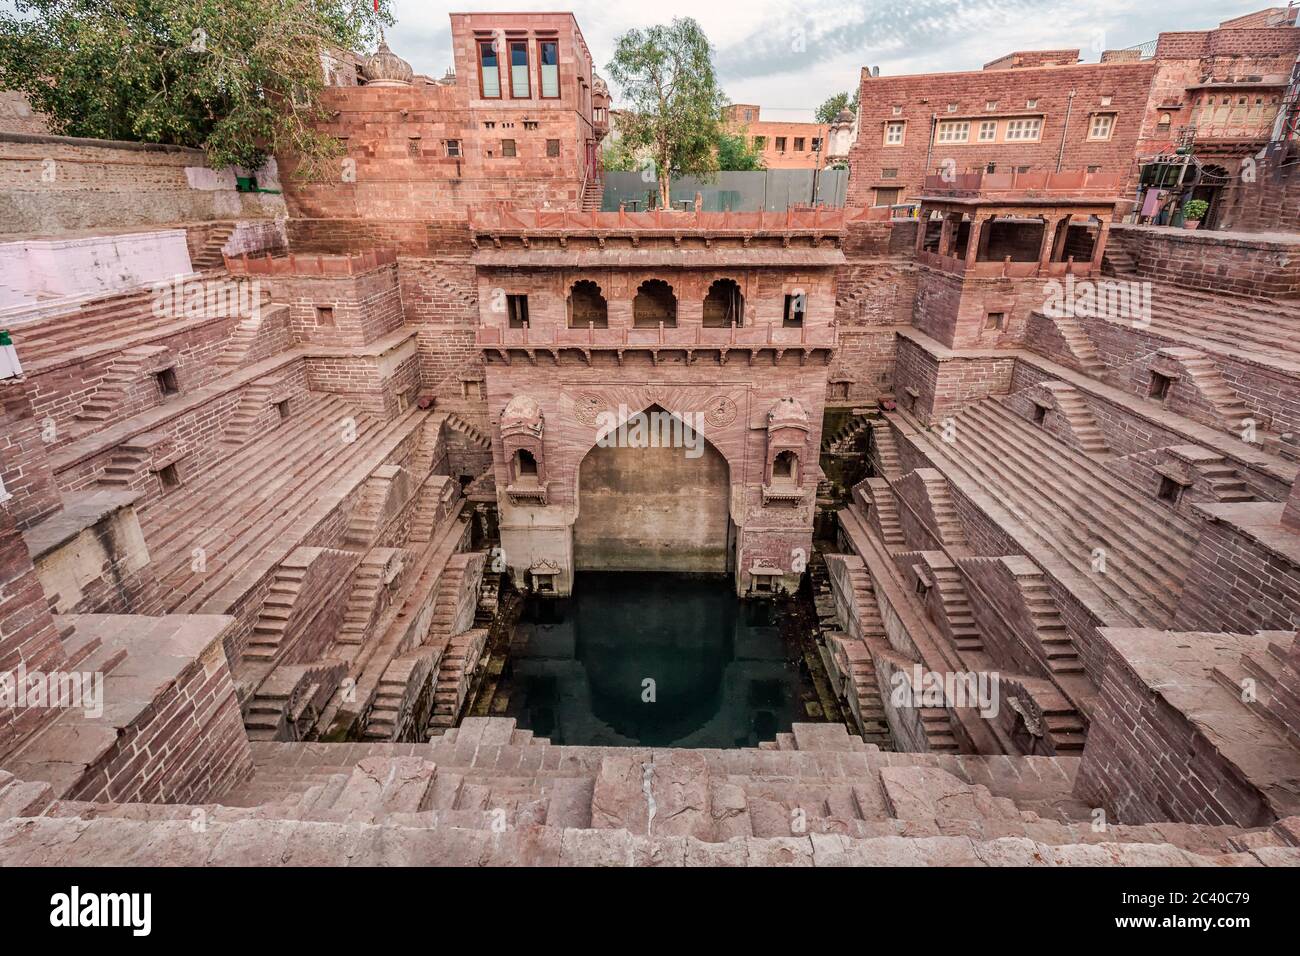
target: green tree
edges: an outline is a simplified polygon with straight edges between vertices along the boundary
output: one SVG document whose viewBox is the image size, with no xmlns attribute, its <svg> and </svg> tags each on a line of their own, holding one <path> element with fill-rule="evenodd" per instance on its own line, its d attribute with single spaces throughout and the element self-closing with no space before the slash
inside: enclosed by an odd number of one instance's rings
<svg viewBox="0 0 1300 956">
<path fill-rule="evenodd" d="M 851 96 L 846 92 L 837 93 L 829 97 L 817 108 L 815 116 L 816 122 L 824 124 L 830 124 L 842 110 L 847 108 L 856 113 L 859 107 L 860 91 L 856 89 Z"/>
<path fill-rule="evenodd" d="M 720 124 L 719 118 L 725 99 L 718 87 L 708 40 L 695 19 L 678 17 L 670 25 L 631 30 L 618 38 L 614 57 L 606 69 L 621 91 L 620 99 L 627 109 L 622 132 L 631 150 L 647 146 L 658 180 L 660 204 L 668 206 L 671 174 L 708 176 L 718 170 L 717 148 Z"/>
<path fill-rule="evenodd" d="M 12 10 L 0 10 L 0 86 L 23 91 L 34 108 L 50 116 L 55 131 L 68 135 L 149 142 L 202 148 L 213 166 L 233 164 L 256 169 L 271 154 L 293 154 L 301 176 L 323 176 L 328 160 L 342 152 L 338 141 L 317 128 L 326 117 L 318 95 L 325 86 L 320 55 L 328 48 L 356 49 L 373 44 L 382 25 L 394 22 L 384 0 L 376 16 L 370 0 L 15 0 Z"/>
<path fill-rule="evenodd" d="M 757 171 L 766 168 L 761 151 L 752 145 L 750 138 L 743 131 L 731 132 L 724 130 L 720 132 L 717 144 L 717 161 L 719 170 Z"/>
</svg>

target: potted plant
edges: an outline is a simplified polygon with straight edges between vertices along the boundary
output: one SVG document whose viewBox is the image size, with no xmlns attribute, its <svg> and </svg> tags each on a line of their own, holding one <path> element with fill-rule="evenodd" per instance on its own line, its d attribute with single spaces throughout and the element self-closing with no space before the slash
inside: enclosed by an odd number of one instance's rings
<svg viewBox="0 0 1300 956">
<path fill-rule="evenodd" d="M 1197 229 L 1209 209 L 1209 204 L 1206 200 L 1193 199 L 1185 203 L 1182 210 L 1185 229 Z"/>
</svg>

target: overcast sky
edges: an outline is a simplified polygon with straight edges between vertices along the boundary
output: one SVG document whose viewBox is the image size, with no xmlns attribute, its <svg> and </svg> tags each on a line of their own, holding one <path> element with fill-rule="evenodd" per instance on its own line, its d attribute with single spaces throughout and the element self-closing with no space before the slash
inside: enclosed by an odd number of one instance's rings
<svg viewBox="0 0 1300 956">
<path fill-rule="evenodd" d="M 695 16 L 715 47 L 715 62 L 725 92 L 733 102 L 760 103 L 765 119 L 810 120 L 816 106 L 834 92 L 854 88 L 862 66 L 878 66 L 886 74 L 975 69 L 1013 49 L 1080 48 L 1085 60 L 1097 60 L 1101 49 L 1120 48 L 1151 40 L 1161 31 L 1209 29 L 1222 20 L 1270 6 L 1267 0 L 1181 0 L 1176 4 L 1139 0 L 870 0 L 664 0 L 633 4 L 607 0 L 459 0 L 449 5 L 421 0 L 392 0 L 397 24 L 389 36 L 390 46 L 420 72 L 436 78 L 445 72 L 451 61 L 448 12 L 572 10 L 602 75 L 613 51 L 615 37 L 631 28 L 669 22 L 675 16 Z"/>
</svg>

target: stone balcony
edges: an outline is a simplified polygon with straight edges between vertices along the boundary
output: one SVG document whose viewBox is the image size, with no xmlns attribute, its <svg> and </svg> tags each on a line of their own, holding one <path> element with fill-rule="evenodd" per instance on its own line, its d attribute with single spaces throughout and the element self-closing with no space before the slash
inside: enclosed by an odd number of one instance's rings
<svg viewBox="0 0 1300 956">
<path fill-rule="evenodd" d="M 833 325 L 817 327 L 785 327 L 777 323 L 764 323 L 750 326 L 718 328 L 706 328 L 700 325 L 650 328 L 568 328 L 555 326 L 531 328 L 478 327 L 475 343 L 481 348 L 547 349 L 560 347 L 613 349 L 646 348 L 764 349 L 775 348 L 834 349 L 838 344 L 838 328 Z"/>
</svg>

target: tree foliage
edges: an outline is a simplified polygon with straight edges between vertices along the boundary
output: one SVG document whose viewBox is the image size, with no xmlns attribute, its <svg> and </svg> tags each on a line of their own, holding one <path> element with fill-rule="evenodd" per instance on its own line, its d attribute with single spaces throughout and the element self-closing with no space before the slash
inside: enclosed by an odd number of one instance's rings
<svg viewBox="0 0 1300 956">
<path fill-rule="evenodd" d="M 671 24 L 631 30 L 617 39 L 615 55 L 606 69 L 621 91 L 620 99 L 627 111 L 622 131 L 629 150 L 648 147 L 658 181 L 661 205 L 668 206 L 671 174 L 707 176 L 718 170 L 717 146 L 719 139 L 720 115 L 725 99 L 717 85 L 709 43 L 698 23 L 692 18 L 676 18 Z"/>
<path fill-rule="evenodd" d="M 76 136 L 139 141 L 202 148 L 213 166 L 238 165 L 256 169 L 271 153 L 294 154 L 301 176 L 321 176 L 326 161 L 342 152 L 338 142 L 315 127 L 325 116 L 319 101 L 324 82 L 321 54 L 329 48 L 355 49 L 372 46 L 382 25 L 394 22 L 384 0 L 376 17 L 370 0 L 14 0 L 13 10 L 0 10 L 0 86 L 22 91 L 35 109 L 49 115 L 56 132 Z"/>
<path fill-rule="evenodd" d="M 717 162 L 720 170 L 737 171 L 759 171 L 765 169 L 765 162 L 759 149 L 753 145 L 750 138 L 743 131 L 733 132 L 724 130 L 719 133 L 717 144 Z"/>
<path fill-rule="evenodd" d="M 846 91 L 834 94 L 828 98 L 817 108 L 815 116 L 816 122 L 826 124 L 833 122 L 836 116 L 843 110 L 847 108 L 856 113 L 859 107 L 860 91 L 855 89 L 851 97 Z"/>
</svg>

